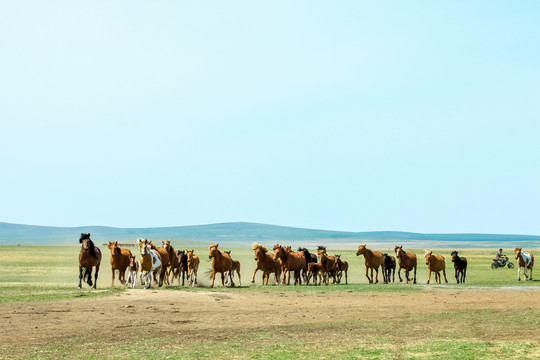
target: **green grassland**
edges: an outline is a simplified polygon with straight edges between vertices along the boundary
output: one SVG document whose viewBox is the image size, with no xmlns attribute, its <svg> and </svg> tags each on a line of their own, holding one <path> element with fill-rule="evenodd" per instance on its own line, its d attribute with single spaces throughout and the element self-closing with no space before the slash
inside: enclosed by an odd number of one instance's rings
<svg viewBox="0 0 540 360">
<path fill-rule="evenodd" d="M 79 246 L 0 246 L 0 302 L 17 301 L 49 300 L 53 299 L 86 296 L 100 296 L 122 291 L 121 283 L 116 279 L 114 288 L 111 288 L 111 271 L 109 261 L 110 254 L 106 247 L 101 246 L 103 257 L 98 280 L 98 291 L 91 291 L 84 283 L 82 292 L 76 289 L 78 282 L 78 258 Z M 408 250 L 418 255 L 417 285 L 400 283 L 396 274 L 396 282 L 391 284 L 369 284 L 365 276 L 364 256 L 355 256 L 354 250 L 328 250 L 329 254 L 341 254 L 343 260 L 348 261 L 349 265 L 348 279 L 349 285 L 329 286 L 272 286 L 264 287 L 265 291 L 419 291 L 435 286 L 433 277 L 430 285 L 426 285 L 427 270 L 423 256 L 425 249 Z M 496 249 L 486 250 L 463 249 L 459 251 L 460 256 L 465 256 L 468 260 L 466 285 L 456 284 L 453 266 L 449 256 L 450 250 L 433 250 L 446 256 L 447 277 L 449 282 L 440 286 L 467 287 L 531 286 L 538 286 L 540 282 L 534 281 L 517 281 L 517 268 L 512 269 L 504 268 L 494 269 L 490 267 Z M 255 285 L 250 284 L 255 264 L 252 250 L 248 248 L 232 249 L 231 257 L 241 262 L 242 288 L 228 288 L 224 291 L 256 291 L 261 288 L 261 271 L 256 274 Z M 196 291 L 202 289 L 208 292 L 210 283 L 208 274 L 211 267 L 207 248 L 194 248 L 201 260 L 199 279 L 200 287 L 193 289 L 178 287 L 176 282 L 167 290 L 178 291 Z M 216 291 L 223 291 L 220 287 L 220 279 L 216 278 Z M 131 248 L 132 252 L 138 256 L 138 248 Z M 392 249 L 373 249 L 391 253 Z M 380 283 L 383 277 L 379 273 Z M 506 255 L 512 255 L 509 250 Z M 182 248 L 176 244 L 177 249 Z"/>
<path fill-rule="evenodd" d="M 418 315 L 390 322 L 373 320 L 368 322 L 350 321 L 337 323 L 331 322 L 319 324 L 301 323 L 295 326 L 255 332 L 251 336 L 240 335 L 230 339 L 205 343 L 185 343 L 174 337 L 136 339 L 121 345 L 103 344 L 91 351 L 73 344 L 84 339 L 69 339 L 37 348 L 34 353 L 28 353 L 18 358 L 43 359 L 61 358 L 82 359 L 205 359 L 216 358 L 249 359 L 431 359 L 435 357 L 443 359 L 487 359 L 496 358 L 531 359 L 538 358 L 540 351 L 538 340 L 526 335 L 538 333 L 540 326 L 540 311 L 534 307 L 524 311 L 487 311 L 482 309 L 426 315 Z M 257 273 L 255 286 L 250 282 L 255 266 L 252 249 L 246 248 L 224 249 L 232 251 L 231 256 L 242 263 L 242 287 L 210 289 L 207 273 L 211 266 L 207 248 L 194 248 L 201 259 L 199 277 L 201 286 L 194 288 L 180 287 L 175 284 L 158 291 L 291 292 L 331 292 L 342 291 L 366 293 L 375 292 L 418 292 L 462 288 L 486 290 L 518 286 L 536 288 L 540 285 L 538 280 L 517 282 L 517 268 L 490 269 L 496 249 L 460 249 L 459 254 L 468 258 L 469 265 L 466 284 L 456 284 L 449 249 L 433 251 L 446 256 L 448 284 L 426 286 L 427 270 L 423 256 L 425 249 L 410 250 L 418 255 L 418 285 L 399 283 L 396 273 L 396 284 L 368 284 L 365 274 L 364 258 L 355 256 L 354 250 L 328 250 L 328 254 L 342 254 L 342 259 L 349 262 L 349 285 L 309 286 L 261 286 L 261 273 Z M 112 295 L 125 291 L 117 279 L 114 287 L 110 287 L 111 275 L 108 250 L 102 245 L 103 258 L 97 290 L 92 290 L 85 284 L 83 290 L 77 290 L 79 246 L 0 246 L 0 303 L 29 302 Z M 422 326 L 434 322 L 440 325 L 426 333 Z M 491 333 L 514 334 L 507 338 L 490 338 Z M 515 262 L 510 249 L 505 252 Z M 138 256 L 138 248 L 131 248 L 132 252 Z M 178 249 L 183 249 L 182 244 L 173 244 Z M 516 334 L 523 334 L 523 338 L 515 339 Z M 391 249 L 375 249 L 391 253 Z M 406 327 L 415 324 L 414 328 Z"/>
</svg>

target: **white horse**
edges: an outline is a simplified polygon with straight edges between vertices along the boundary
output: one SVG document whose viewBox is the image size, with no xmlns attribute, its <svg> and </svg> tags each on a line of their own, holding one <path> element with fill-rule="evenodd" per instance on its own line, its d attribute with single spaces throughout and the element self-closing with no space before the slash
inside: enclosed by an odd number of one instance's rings
<svg viewBox="0 0 540 360">
<path fill-rule="evenodd" d="M 159 270 L 162 265 L 161 257 L 158 251 L 151 248 L 151 243 L 146 239 L 138 239 L 138 241 L 140 248 L 141 257 L 139 265 L 139 270 L 141 278 L 141 283 L 145 285 L 145 290 L 151 287 L 152 272 L 158 272 L 158 282 L 162 281 L 161 280 L 161 272 L 157 270 Z M 143 271 L 145 273 L 143 276 Z"/>
<path fill-rule="evenodd" d="M 526 279 L 532 280 L 532 272 L 534 261 L 534 257 L 532 253 L 524 252 L 523 253 L 522 248 L 515 247 L 514 250 L 516 254 L 516 260 L 518 260 L 518 281 L 520 281 L 520 272 L 522 267 L 524 268 L 524 272 L 525 278 Z M 527 269 L 530 269 L 530 278 L 527 274 Z"/>
</svg>

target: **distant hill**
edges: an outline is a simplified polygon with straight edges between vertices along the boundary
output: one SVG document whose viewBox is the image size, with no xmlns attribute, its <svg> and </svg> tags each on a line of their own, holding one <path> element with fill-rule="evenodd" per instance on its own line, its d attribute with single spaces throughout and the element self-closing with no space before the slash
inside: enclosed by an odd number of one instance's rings
<svg viewBox="0 0 540 360">
<path fill-rule="evenodd" d="M 486 248 L 519 246 L 524 247 L 540 247 L 540 236 L 528 235 L 474 234 L 430 234 L 388 231 L 372 232 L 347 232 L 309 229 L 254 223 L 241 222 L 188 226 L 145 228 L 119 228 L 99 226 L 67 227 L 53 227 L 13 224 L 0 222 L 0 245 L 43 245 L 78 244 L 80 232 L 91 233 L 91 237 L 98 243 L 110 241 L 134 242 L 139 237 L 151 239 L 169 239 L 187 246 L 206 246 L 211 243 L 216 242 L 228 247 L 244 247 L 256 242 L 268 245 L 284 243 L 296 246 L 304 245 L 309 246 L 320 244 L 335 248 L 353 248 L 364 242 L 373 247 L 391 247 L 395 244 L 402 244 L 410 248 L 436 247 L 443 248 L 453 247 L 460 248 Z"/>
</svg>

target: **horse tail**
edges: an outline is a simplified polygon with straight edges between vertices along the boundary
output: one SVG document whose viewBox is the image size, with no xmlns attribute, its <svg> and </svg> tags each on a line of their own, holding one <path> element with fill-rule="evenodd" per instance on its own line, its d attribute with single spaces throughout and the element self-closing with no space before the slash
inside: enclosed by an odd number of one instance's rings
<svg viewBox="0 0 540 360">
<path fill-rule="evenodd" d="M 211 269 L 209 269 L 204 272 L 204 276 L 208 278 L 209 279 L 213 278 L 212 277 L 212 274 L 213 270 Z"/>
</svg>

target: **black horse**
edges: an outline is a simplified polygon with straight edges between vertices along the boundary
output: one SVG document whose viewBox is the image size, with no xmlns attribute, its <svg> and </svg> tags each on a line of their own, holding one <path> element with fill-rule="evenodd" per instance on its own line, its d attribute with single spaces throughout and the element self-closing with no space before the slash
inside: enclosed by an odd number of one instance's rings
<svg viewBox="0 0 540 360">
<path fill-rule="evenodd" d="M 385 283 L 390 283 L 390 275 L 392 275 L 392 281 L 393 283 L 395 279 L 395 275 L 396 261 L 394 257 L 389 255 L 386 253 L 383 254 L 384 270 L 383 275 Z"/>
<path fill-rule="evenodd" d="M 299 247 L 298 250 L 298 252 L 304 252 L 304 255 L 306 259 L 306 264 L 312 263 L 316 263 L 318 262 L 317 255 L 309 252 L 308 249 Z"/>
<path fill-rule="evenodd" d="M 183 287 L 185 283 L 185 279 L 187 275 L 188 269 L 188 263 L 187 252 L 184 250 L 178 250 L 177 253 L 179 260 L 179 264 L 180 272 L 179 276 L 183 277 L 182 278 L 182 285 Z"/>
<path fill-rule="evenodd" d="M 463 283 L 465 282 L 467 266 L 467 259 L 464 257 L 459 257 L 458 255 L 458 251 L 452 251 L 451 256 L 453 264 L 454 262 L 455 273 L 455 277 L 457 281 L 458 285 L 460 282 Z"/>
<path fill-rule="evenodd" d="M 95 246 L 93 242 L 90 238 L 90 234 L 81 233 L 79 241 L 82 246 L 79 255 L 79 281 L 78 288 L 81 289 L 83 279 L 89 286 L 93 286 L 94 289 L 96 289 L 97 281 L 101 258 L 101 252 L 99 248 Z M 95 275 L 93 284 L 91 279 L 92 271 L 92 267 L 96 267 Z"/>
</svg>

